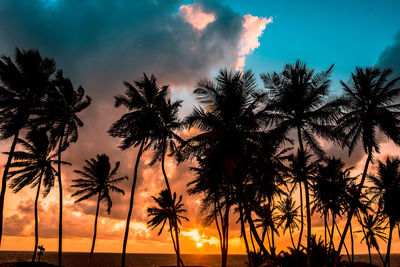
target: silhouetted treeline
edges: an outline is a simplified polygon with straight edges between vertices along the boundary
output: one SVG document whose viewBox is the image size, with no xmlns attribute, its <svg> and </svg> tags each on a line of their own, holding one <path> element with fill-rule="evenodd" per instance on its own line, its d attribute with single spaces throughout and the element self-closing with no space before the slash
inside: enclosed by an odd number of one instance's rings
<svg viewBox="0 0 400 267">
<path fill-rule="evenodd" d="M 149 150 L 154 154 L 150 165 L 160 164 L 166 187 L 153 199 L 156 205 L 148 208 L 149 224 L 150 229 L 159 228 L 159 235 L 167 226 L 177 258 L 177 266 L 185 266 L 180 254 L 179 234 L 182 223 L 187 220 L 182 199 L 171 187 L 165 168 L 166 157 L 174 158 L 175 162 L 191 161 L 193 178 L 188 184 L 188 194 L 198 194 L 202 197 L 201 208 L 205 225 L 215 224 L 219 235 L 221 254 L 221 266 L 226 266 L 229 249 L 229 223 L 232 215 L 239 225 L 248 257 L 248 266 L 342 266 L 345 260 L 354 264 L 354 232 L 361 232 L 369 252 L 370 264 L 372 248 L 378 252 L 384 266 L 390 266 L 391 243 L 400 227 L 400 161 L 394 154 L 378 162 L 377 172 L 373 174 L 368 170 L 381 151 L 379 141 L 381 134 L 400 146 L 400 110 L 398 78 L 391 78 L 391 69 L 356 68 L 348 83 L 341 82 L 343 95 L 335 96 L 329 94 L 332 65 L 327 71 L 317 72 L 298 60 L 295 64 L 287 64 L 281 72 L 261 74 L 264 87 L 260 88 L 252 72 L 222 69 L 215 78 L 201 80 L 193 92 L 200 103 L 183 121 L 178 117 L 182 101 L 171 101 L 169 86 L 159 86 L 154 75 L 144 75 L 133 83 L 124 82 L 125 93 L 114 97 L 115 108 L 123 107 L 127 111 L 109 129 L 109 135 L 121 139 L 120 149 L 124 150 L 137 147 L 122 254 L 122 266 L 124 266 L 131 217 L 134 210 L 134 198 L 141 156 Z M 22 51 L 17 49 L 14 60 L 4 55 L 0 61 L 0 137 L 4 140 L 13 139 L 4 170 L 0 198 L 0 239 L 2 234 L 4 198 L 7 185 L 16 192 L 29 185 L 36 188 L 35 209 L 35 245 L 32 261 L 35 261 L 39 238 L 37 207 L 41 190 L 45 198 L 57 181 L 59 185 L 59 265 L 62 265 L 62 187 L 61 166 L 69 163 L 62 161 L 62 152 L 78 139 L 78 128 L 84 125 L 77 115 L 91 104 L 82 87 L 74 88 L 71 81 L 58 70 L 53 60 L 41 57 L 37 50 Z M 81 178 L 73 180 L 78 202 L 93 197 L 97 198 L 91 258 L 95 247 L 99 209 L 102 201 L 106 204 L 108 213 L 112 207 L 111 192 L 125 193 L 116 185 L 128 177 L 116 178 L 119 162 L 113 168 L 107 155 L 103 154 L 86 161 L 82 169 L 74 171 Z M 348 151 L 350 157 L 356 146 L 362 146 L 366 156 L 364 168 L 359 174 L 340 159 L 327 154 L 321 144 L 322 139 Z M 313 233 L 312 216 L 316 212 L 323 220 L 323 233 L 320 237 Z M 276 241 L 287 233 L 290 237 L 290 246 L 284 251 L 276 251 Z M 387 243 L 385 254 L 378 244 L 379 239 Z M 181 134 L 182 129 L 187 129 L 190 137 L 185 140 Z M 24 151 L 14 151 L 18 142 L 22 145 Z M 342 219 L 346 222 L 342 229 L 337 222 Z M 28 134 L 20 139 L 22 129 Z M 356 220 L 359 231 L 353 228 Z"/>
</svg>

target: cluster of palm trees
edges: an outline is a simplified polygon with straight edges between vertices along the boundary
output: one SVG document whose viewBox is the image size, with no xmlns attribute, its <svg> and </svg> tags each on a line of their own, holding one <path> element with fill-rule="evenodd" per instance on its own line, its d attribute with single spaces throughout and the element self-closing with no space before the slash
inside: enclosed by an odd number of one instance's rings
<svg viewBox="0 0 400 267">
<path fill-rule="evenodd" d="M 390 265 L 390 254 L 393 232 L 400 227 L 400 207 L 394 204 L 400 201 L 400 158 L 390 156 L 384 161 L 378 161 L 378 171 L 374 175 L 368 170 L 380 148 L 379 137 L 385 136 L 400 146 L 400 104 L 396 102 L 400 89 L 395 85 L 400 78 L 390 79 L 391 69 L 357 68 L 348 83 L 341 82 L 345 94 L 336 97 L 329 94 L 332 65 L 328 70 L 317 73 L 303 62 L 298 62 L 284 66 L 283 72 L 260 75 L 265 87 L 260 89 L 252 72 L 221 70 L 215 78 L 201 80 L 194 92 L 200 103 L 184 120 L 178 117 L 182 101 L 171 101 L 169 86 L 159 86 L 154 76 L 144 75 L 132 84 L 125 82 L 126 92 L 115 97 L 115 108 L 124 107 L 128 111 L 109 128 L 109 134 L 121 140 L 120 149 L 138 148 L 135 163 L 123 244 L 121 265 L 125 266 L 130 223 L 134 205 L 135 189 L 142 156 L 148 150 L 153 152 L 152 166 L 159 162 L 165 182 L 165 188 L 153 199 L 156 205 L 148 208 L 149 228 L 160 228 L 159 235 L 167 225 L 176 254 L 177 266 L 183 266 L 179 241 L 180 226 L 186 219 L 182 197 L 172 190 L 165 167 L 166 157 L 173 158 L 178 164 L 187 160 L 192 161 L 194 178 L 188 185 L 188 193 L 202 195 L 201 210 L 206 225 L 215 224 L 219 235 L 221 254 L 221 266 L 227 266 L 229 243 L 229 223 L 234 215 L 239 225 L 247 253 L 249 266 L 285 266 L 283 257 L 292 257 L 298 266 L 320 266 L 315 254 L 326 254 L 325 264 L 338 267 L 343 247 L 350 262 L 354 261 L 353 221 L 358 221 L 370 255 L 372 247 L 377 250 L 385 267 Z M 13 138 L 3 176 L 0 198 L 0 226 L 2 225 L 4 198 L 7 182 L 16 193 L 28 185 L 37 189 L 35 201 L 35 235 L 34 262 L 38 243 L 38 218 L 37 209 L 40 191 L 46 196 L 58 180 L 60 197 L 59 242 L 59 263 L 61 267 L 62 237 L 62 189 L 61 166 L 68 163 L 61 160 L 62 152 L 78 139 L 78 128 L 84 125 L 77 115 L 92 102 L 81 87 L 74 89 L 70 80 L 57 71 L 53 59 L 42 59 L 37 51 L 21 51 L 16 49 L 15 63 L 4 55 L 0 61 L 0 136 L 3 140 Z M 78 202 L 96 196 L 97 202 L 91 256 L 94 251 L 100 202 L 105 202 L 109 214 L 112 206 L 111 192 L 125 194 L 117 185 L 128 177 L 115 178 L 119 165 L 118 161 L 113 168 L 107 155 L 103 154 L 86 161 L 84 169 L 74 171 L 82 178 L 73 180 Z M 358 175 L 340 159 L 326 154 L 320 140 L 326 140 L 352 153 L 360 142 L 367 156 L 363 171 Z M 276 251 L 276 239 L 288 232 L 291 243 L 289 253 Z M 312 216 L 316 212 L 323 220 L 324 231 L 318 242 L 312 227 Z M 382 256 L 378 242 L 379 238 L 387 243 L 386 256 Z M 191 134 L 186 140 L 179 135 L 184 128 Z M 341 230 L 337 222 L 345 218 L 345 226 Z M 351 241 L 350 252 L 345 240 L 348 234 Z M 24 151 L 14 151 L 18 142 Z M 19 138 L 20 132 L 25 134 L 25 140 Z M 299 229 L 298 239 L 293 233 Z M 335 235 L 341 239 L 335 244 Z"/>
</svg>

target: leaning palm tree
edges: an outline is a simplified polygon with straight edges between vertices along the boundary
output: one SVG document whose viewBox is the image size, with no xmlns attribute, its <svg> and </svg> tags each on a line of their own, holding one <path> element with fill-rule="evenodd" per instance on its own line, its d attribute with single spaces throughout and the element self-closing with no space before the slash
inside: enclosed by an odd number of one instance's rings
<svg viewBox="0 0 400 267">
<path fill-rule="evenodd" d="M 133 206 L 135 190 L 140 159 L 147 146 L 148 142 L 153 136 L 157 135 L 161 124 L 159 112 L 161 104 L 165 103 L 165 99 L 168 90 L 168 86 L 158 87 L 156 79 L 153 75 L 149 78 L 145 73 L 142 78 L 136 81 L 134 86 L 127 82 L 123 83 L 127 88 L 124 95 L 115 96 L 115 107 L 125 106 L 128 110 L 119 120 L 114 123 L 109 130 L 110 136 L 115 137 L 122 138 L 121 149 L 125 150 L 131 147 L 139 147 L 137 154 L 134 170 L 130 201 L 124 237 L 121 266 L 125 266 L 126 248 L 128 239 L 130 222 Z"/>
<path fill-rule="evenodd" d="M 305 152 L 304 142 L 309 148 L 319 156 L 323 156 L 324 152 L 314 135 L 331 140 L 337 140 L 338 135 L 333 130 L 333 124 L 339 115 L 338 108 L 341 104 L 340 100 L 336 99 L 326 103 L 326 98 L 329 92 L 330 78 L 329 80 L 333 65 L 326 71 L 316 74 L 314 70 L 308 68 L 306 64 L 298 61 L 293 65 L 287 64 L 281 73 L 263 74 L 261 75 L 265 88 L 268 89 L 270 96 L 269 102 L 267 102 L 264 114 L 266 122 L 270 125 L 275 126 L 274 131 L 282 135 L 286 135 L 290 130 L 295 130 L 297 134 L 299 146 L 301 153 Z M 310 244 L 311 238 L 311 218 L 309 194 L 309 184 L 305 183 L 306 212 L 307 222 L 307 267 L 311 266 Z"/>
<path fill-rule="evenodd" d="M 13 140 L 8 157 L 7 162 L 4 168 L 0 196 L 0 245 L 3 231 L 3 223 L 4 203 L 5 193 L 7 188 L 6 183 L 10 166 L 21 129 L 27 126 L 30 117 L 40 105 L 46 90 L 49 86 L 51 78 L 55 70 L 55 62 L 51 59 L 41 57 L 38 51 L 32 50 L 27 51 L 16 49 L 14 63 L 11 58 L 4 55 L 0 60 L 0 140 L 6 140 L 13 136 Z"/>
<path fill-rule="evenodd" d="M 378 131 L 382 133 L 396 144 L 400 146 L 400 117 L 399 119 L 400 103 L 395 103 L 397 97 L 400 93 L 400 88 L 395 86 L 400 77 L 388 81 L 388 77 L 392 73 L 392 69 L 385 69 L 382 71 L 377 68 L 366 68 L 364 69 L 357 67 L 355 73 L 352 73 L 349 84 L 342 82 L 341 83 L 345 92 L 344 96 L 345 102 L 343 109 L 344 115 L 337 121 L 339 129 L 345 132 L 344 143 L 349 147 L 349 155 L 351 155 L 358 142 L 361 140 L 363 148 L 367 156 L 360 182 L 356 193 L 356 197 L 360 198 L 367 174 L 369 165 L 373 158 L 374 152 L 379 152 Z M 339 244 L 334 266 L 336 266 L 346 235 L 351 223 L 356 207 L 352 206 L 348 212 L 347 221 Z"/>
<path fill-rule="evenodd" d="M 362 232 L 364 236 L 361 240 L 362 243 L 365 240 L 368 250 L 370 265 L 372 265 L 371 247 L 376 249 L 384 265 L 384 260 L 381 254 L 378 243 L 378 238 L 386 242 L 387 238 L 385 234 L 387 227 L 384 223 L 384 219 L 379 216 L 379 214 L 372 215 L 370 214 L 366 214 L 362 218 L 359 213 L 357 213 L 359 222 L 362 228 L 363 229 L 355 232 Z"/>
<path fill-rule="evenodd" d="M 153 161 L 149 163 L 152 165 L 159 161 L 161 162 L 161 167 L 167 189 L 172 200 L 172 193 L 165 167 L 165 157 L 168 156 L 170 157 L 175 156 L 179 158 L 180 150 L 179 152 L 178 145 L 182 145 L 183 141 L 175 132 L 183 128 L 183 124 L 178 117 L 179 108 L 181 105 L 182 101 L 177 101 L 173 102 L 169 99 L 160 105 L 159 114 L 161 119 L 159 127 L 152 138 L 149 141 L 148 147 L 152 147 L 154 151 Z M 175 233 L 177 261 L 178 267 L 181 265 L 180 251 L 178 229 L 177 221 L 174 219 L 172 222 L 173 229 Z"/>
<path fill-rule="evenodd" d="M 389 234 L 386 257 L 385 259 L 384 266 L 390 266 L 390 256 L 392 237 L 393 231 L 396 225 L 400 224 L 400 208 L 398 204 L 400 201 L 400 158 L 393 158 L 387 157 L 386 162 L 378 161 L 379 166 L 377 175 L 373 176 L 368 176 L 373 185 L 370 189 L 371 192 L 378 203 L 379 207 L 383 207 L 380 211 L 381 214 L 388 218 L 389 222 Z"/>
<path fill-rule="evenodd" d="M 148 226 L 153 230 L 161 225 L 158 235 L 161 234 L 166 224 L 168 223 L 169 229 L 175 252 L 177 255 L 177 265 L 181 267 L 181 258 L 179 254 L 178 243 L 179 242 L 173 234 L 174 230 L 179 232 L 179 225 L 181 225 L 183 220 L 189 221 L 189 219 L 180 214 L 187 211 L 183 208 L 184 204 L 182 202 L 182 197 L 181 195 L 178 200 L 175 192 L 171 198 L 169 190 L 162 190 L 157 197 L 152 197 L 155 202 L 157 206 L 150 207 L 147 211 L 150 218 L 152 218 L 148 222 Z"/>
<path fill-rule="evenodd" d="M 293 249 L 296 249 L 296 246 L 293 240 L 293 236 L 292 235 L 294 230 L 299 227 L 298 223 L 300 223 L 298 212 L 299 207 L 295 207 L 296 203 L 295 200 L 294 202 L 291 196 L 289 196 L 284 199 L 279 201 L 278 200 L 278 204 L 277 209 L 279 210 L 280 214 L 278 214 L 277 219 L 278 219 L 278 223 L 277 228 L 282 227 L 283 229 L 283 234 L 285 234 L 286 230 L 289 230 L 290 238 L 292 243 Z"/>
<path fill-rule="evenodd" d="M 95 245 L 97 230 L 97 221 L 98 219 L 100 202 L 103 201 L 107 204 L 107 211 L 109 215 L 112 207 L 112 202 L 110 194 L 112 192 L 116 192 L 124 195 L 124 191 L 116 186 L 119 183 L 126 179 L 126 176 L 117 178 L 113 177 L 115 176 L 120 165 L 120 162 L 116 162 L 114 168 L 112 168 L 108 156 L 104 154 L 98 155 L 96 159 L 85 160 L 86 164 L 83 168 L 83 170 L 75 170 L 74 172 L 82 176 L 82 178 L 80 179 L 73 180 L 74 184 L 72 186 L 80 189 L 71 195 L 74 196 L 81 196 L 74 202 L 76 203 L 94 196 L 97 196 L 97 200 L 93 239 L 90 254 L 92 258 Z"/>
<path fill-rule="evenodd" d="M 45 129 L 42 128 L 38 130 L 33 130 L 28 133 L 25 140 L 19 139 L 19 144 L 21 144 L 25 151 L 14 151 L 14 162 L 10 164 L 11 170 L 8 177 L 12 179 L 9 187 L 16 193 L 30 184 L 32 188 L 37 187 L 37 189 L 34 206 L 35 222 L 35 242 L 32 262 L 34 262 L 36 257 L 38 246 L 38 202 L 42 183 L 44 187 L 44 196 L 46 196 L 54 185 L 54 181 L 57 173 L 53 165 L 58 161 L 55 160 L 56 154 L 51 154 L 52 149 L 52 145 Z"/>
<path fill-rule="evenodd" d="M 54 147 L 57 151 L 58 157 L 58 164 L 57 168 L 59 191 L 59 216 L 58 259 L 58 265 L 62 266 L 62 237 L 63 193 L 61 164 L 62 160 L 62 154 L 71 144 L 77 142 L 79 128 L 85 125 L 77 115 L 91 104 L 91 98 L 85 94 L 84 88 L 80 86 L 75 90 L 70 79 L 64 77 L 62 71 L 58 71 L 56 77 L 47 93 L 45 101 L 38 113 L 39 116 L 37 116 L 29 121 L 32 128 L 40 126 L 45 128 L 50 131 L 54 143 Z"/>
</svg>

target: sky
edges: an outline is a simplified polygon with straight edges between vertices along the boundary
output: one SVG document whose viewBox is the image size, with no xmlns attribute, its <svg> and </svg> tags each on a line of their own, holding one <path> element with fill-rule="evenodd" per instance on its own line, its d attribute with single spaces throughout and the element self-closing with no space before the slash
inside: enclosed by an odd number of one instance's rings
<svg viewBox="0 0 400 267">
<path fill-rule="evenodd" d="M 181 116 L 188 114 L 197 103 L 191 92 L 199 79 L 213 76 L 221 66 L 244 71 L 250 69 L 257 74 L 282 70 L 284 64 L 302 60 L 320 72 L 335 64 L 331 89 L 333 94 L 341 94 L 340 80 L 347 81 L 356 66 L 369 66 L 390 67 L 400 75 L 400 38 L 399 1 L 283 1 L 274 0 L 238 1 L 120 0 L 113 1 L 87 0 L 0 0 L 0 55 L 13 56 L 15 46 L 24 49 L 38 49 L 43 56 L 51 57 L 76 86 L 82 85 L 94 103 L 80 115 L 85 125 L 80 131 L 78 143 L 72 145 L 63 157 L 73 165 L 64 169 L 64 250 L 69 251 L 89 251 L 96 203 L 95 199 L 75 204 L 72 197 L 71 180 L 77 178 L 73 171 L 82 167 L 85 159 L 93 158 L 100 153 L 108 153 L 112 162 L 121 161 L 119 175 L 129 175 L 129 180 L 120 185 L 128 193 L 123 197 L 113 195 L 113 208 L 109 217 L 103 207 L 100 214 L 96 251 L 120 253 L 136 150 L 132 149 L 123 152 L 118 149 L 119 140 L 111 138 L 106 132 L 112 123 L 120 117 L 124 110 L 113 108 L 113 96 L 124 92 L 123 81 L 133 82 L 144 72 L 156 75 L 160 84 L 169 84 L 172 89 L 172 98 L 184 100 Z M 128 252 L 173 253 L 168 233 L 158 236 L 147 228 L 146 208 L 153 204 L 150 196 L 157 194 L 164 185 L 160 167 L 150 167 L 151 152 L 146 152 L 141 162 L 128 247 Z M 215 226 L 206 227 L 202 225 L 202 216 L 199 212 L 200 196 L 188 196 L 186 184 L 194 177 L 187 169 L 192 163 L 186 162 L 177 167 L 172 160 L 167 160 L 167 170 L 173 190 L 183 195 L 190 222 L 182 224 L 182 253 L 220 253 Z M 5 231 L 1 250 L 30 250 L 33 246 L 33 208 L 34 190 L 26 189 L 17 194 L 6 192 Z M 49 251 L 57 249 L 57 186 L 48 197 L 40 200 L 40 241 Z M 366 158 L 359 148 L 351 158 L 331 144 L 325 142 L 324 147 L 328 153 L 343 157 L 347 164 L 360 169 Z M 232 218 L 230 234 L 230 253 L 244 253 L 244 247 L 240 240 L 238 227 Z M 392 143 L 382 138 L 381 157 L 397 152 Z M 356 233 L 356 253 L 366 253 L 366 246 L 359 243 L 361 235 Z M 317 234 L 321 231 L 321 219 L 314 215 L 313 221 Z M 277 247 L 282 249 L 289 244 L 289 236 L 283 236 Z M 0 143 L 1 151 L 7 151 L 11 143 L 7 140 Z M 400 252 L 400 242 L 394 239 L 393 252 Z"/>
</svg>

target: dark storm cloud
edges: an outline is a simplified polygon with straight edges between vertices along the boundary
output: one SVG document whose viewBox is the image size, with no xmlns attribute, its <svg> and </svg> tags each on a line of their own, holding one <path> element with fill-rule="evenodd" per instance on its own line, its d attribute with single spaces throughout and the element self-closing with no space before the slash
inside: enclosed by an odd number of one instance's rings
<svg viewBox="0 0 400 267">
<path fill-rule="evenodd" d="M 217 67 L 230 64 L 236 60 L 238 43 L 242 29 L 242 17 L 225 6 L 210 2 L 198 2 L 205 12 L 212 12 L 215 16 L 215 21 L 211 23 L 201 32 L 197 31 L 179 15 L 180 1 L 173 0 L 153 1 L 146 0 L 138 1 L 121 0 L 117 1 L 71 0 L 37 0 L 25 1 L 5 0 L 0 3 L 0 50 L 2 54 L 12 54 L 15 47 L 39 49 L 43 55 L 55 58 L 59 67 L 63 68 L 76 81 L 90 86 L 92 91 L 98 93 L 111 90 L 123 80 L 130 80 L 145 72 L 154 73 L 165 81 L 178 85 L 190 85 L 197 79 L 207 75 Z"/>
<path fill-rule="evenodd" d="M 383 68 L 387 68 L 389 67 L 393 69 L 396 76 L 400 76 L 400 29 L 394 37 L 394 39 L 393 44 L 392 44 L 386 47 L 384 51 L 381 54 L 378 61 L 378 66 Z"/>
</svg>

